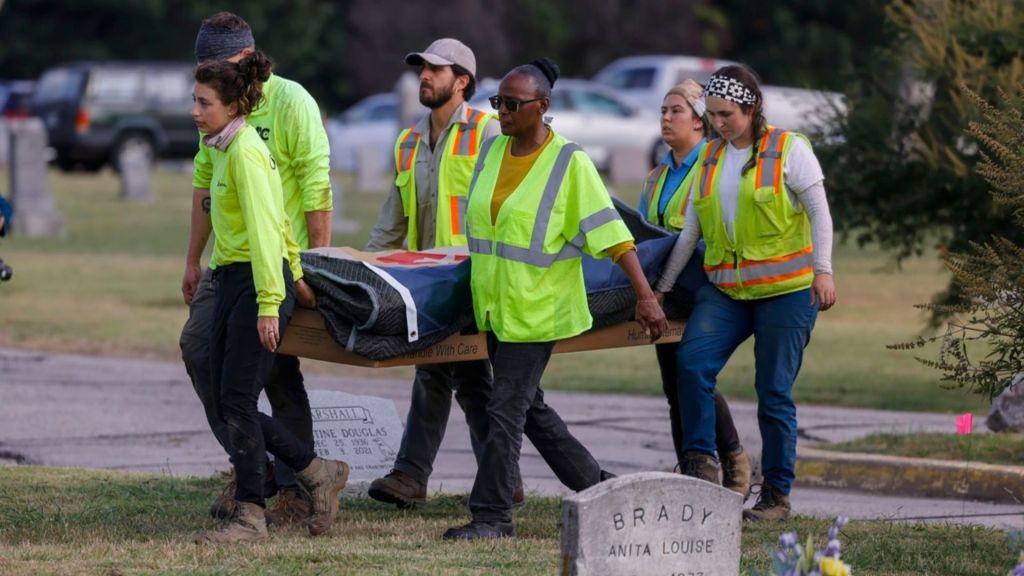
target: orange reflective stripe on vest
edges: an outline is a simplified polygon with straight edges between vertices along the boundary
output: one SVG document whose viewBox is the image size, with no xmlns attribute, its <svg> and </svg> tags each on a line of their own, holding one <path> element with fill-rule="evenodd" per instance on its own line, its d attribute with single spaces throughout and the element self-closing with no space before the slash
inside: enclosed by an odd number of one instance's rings
<svg viewBox="0 0 1024 576">
<path fill-rule="evenodd" d="M 739 263 L 738 274 L 735 262 L 728 262 L 715 266 L 706 266 L 705 271 L 710 281 L 714 284 L 724 289 L 773 283 L 780 282 L 804 275 L 813 273 L 813 247 L 807 247 L 795 253 L 765 260 L 746 260 Z"/>
<path fill-rule="evenodd" d="M 412 169 L 413 158 L 420 139 L 420 134 L 410 130 L 403 139 L 399 147 L 399 156 L 397 163 L 399 171 L 406 171 Z"/>
<path fill-rule="evenodd" d="M 701 198 L 708 198 L 711 194 L 711 188 L 716 169 L 726 145 L 723 139 L 717 139 L 711 143 L 713 147 L 709 152 L 702 166 L 700 186 Z"/>
</svg>

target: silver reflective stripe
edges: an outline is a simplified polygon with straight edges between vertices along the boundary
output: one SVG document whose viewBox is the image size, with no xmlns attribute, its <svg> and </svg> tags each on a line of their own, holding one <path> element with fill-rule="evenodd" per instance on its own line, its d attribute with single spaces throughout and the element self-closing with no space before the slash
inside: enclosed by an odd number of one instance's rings
<svg viewBox="0 0 1024 576">
<path fill-rule="evenodd" d="M 585 244 L 585 235 L 591 231 L 603 225 L 617 220 L 621 220 L 619 213 L 613 208 L 605 208 L 583 219 L 580 223 L 580 231 L 574 238 L 570 240 L 570 244 L 582 250 Z"/>
<path fill-rule="evenodd" d="M 566 260 L 579 257 L 582 254 L 580 250 L 571 244 L 566 244 L 557 254 L 549 254 L 498 242 L 495 255 L 508 260 L 524 263 L 543 268 L 549 267 L 557 261 Z"/>
<path fill-rule="evenodd" d="M 740 270 L 740 277 L 743 282 L 793 273 L 812 267 L 813 263 L 813 252 L 809 252 L 787 261 L 776 263 L 742 267 Z"/>
<path fill-rule="evenodd" d="M 474 127 L 468 122 L 461 124 L 459 130 L 460 134 L 458 151 L 456 151 L 456 155 L 469 155 L 470 147 L 470 139 L 468 133 Z M 472 114 L 470 119 L 472 121 Z"/>
<path fill-rule="evenodd" d="M 473 174 L 467 193 L 467 198 L 470 197 L 474 189 L 479 175 L 484 169 L 486 158 L 497 136 L 494 136 L 484 142 L 479 155 L 478 155 Z"/>
<path fill-rule="evenodd" d="M 456 197 L 458 215 L 457 213 L 458 229 L 453 231 L 453 233 L 460 234 L 465 234 L 467 229 L 465 220 L 468 202 L 468 198 L 464 196 Z"/>
<path fill-rule="evenodd" d="M 716 285 L 728 284 L 736 282 L 735 272 L 735 268 L 725 268 L 707 272 L 706 273 L 709 281 Z"/>
<path fill-rule="evenodd" d="M 759 156 L 758 162 L 761 164 L 761 179 L 757 184 L 758 187 L 763 187 L 774 186 L 774 176 L 777 165 L 781 160 L 781 153 L 777 150 L 783 131 L 777 128 L 772 130 L 769 135 L 765 149 Z"/>
<path fill-rule="evenodd" d="M 561 186 L 573 153 L 582 149 L 578 144 L 569 142 L 559 152 L 545 186 L 542 197 L 537 210 L 537 215 L 531 237 L 530 250 L 539 253 L 543 252 L 544 242 L 552 212 Z"/>
<path fill-rule="evenodd" d="M 702 165 L 700 177 L 701 177 L 700 190 L 700 197 L 705 197 L 710 196 L 710 185 L 711 171 L 709 167 L 717 164 L 719 152 L 724 145 L 724 141 L 720 139 L 716 139 L 712 143 L 711 149 Z"/>
<path fill-rule="evenodd" d="M 493 250 L 491 241 L 471 237 L 467 237 L 467 246 L 470 252 L 485 254 L 490 255 Z"/>
</svg>

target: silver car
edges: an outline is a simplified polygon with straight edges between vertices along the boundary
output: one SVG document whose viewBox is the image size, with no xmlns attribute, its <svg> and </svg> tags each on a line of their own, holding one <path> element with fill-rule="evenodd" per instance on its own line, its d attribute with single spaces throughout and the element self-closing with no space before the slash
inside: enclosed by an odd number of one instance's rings
<svg viewBox="0 0 1024 576">
<path fill-rule="evenodd" d="M 656 110 L 641 110 L 630 104 L 611 89 L 588 80 L 560 79 L 553 90 L 549 114 L 553 128 L 567 138 L 580 144 L 600 170 L 608 170 L 613 150 L 628 150 L 642 153 L 645 158 L 653 158 L 661 142 L 659 117 Z M 329 121 L 327 129 L 331 144 L 331 166 L 336 170 L 355 171 L 360 147 L 372 147 L 374 156 L 379 157 L 383 169 L 393 171 L 393 146 L 399 131 L 397 120 L 397 97 L 390 93 L 380 93 L 362 100 L 338 117 Z M 485 111 L 493 111 L 486 99 L 497 93 L 498 81 L 484 78 L 480 83 L 470 105 Z"/>
</svg>

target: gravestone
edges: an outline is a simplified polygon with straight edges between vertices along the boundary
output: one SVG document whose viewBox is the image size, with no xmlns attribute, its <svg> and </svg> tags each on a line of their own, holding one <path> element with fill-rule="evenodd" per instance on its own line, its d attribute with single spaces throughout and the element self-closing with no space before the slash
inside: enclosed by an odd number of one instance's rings
<svg viewBox="0 0 1024 576">
<path fill-rule="evenodd" d="M 332 224 L 332 231 L 344 233 L 357 233 L 360 229 L 360 225 L 357 221 L 350 219 L 345 216 L 344 203 L 344 187 L 341 181 L 332 174 L 330 179 L 333 197 Z"/>
<path fill-rule="evenodd" d="M 314 448 L 318 456 L 326 459 L 343 460 L 350 465 L 350 474 L 346 493 L 364 493 L 372 480 L 384 476 L 392 469 L 404 429 L 392 400 L 379 397 L 354 395 L 339 391 L 319 390 L 308 390 L 313 422 Z M 259 410 L 267 414 L 271 413 L 266 397 L 261 395 Z"/>
<path fill-rule="evenodd" d="M 383 161 L 379 147 L 368 145 L 358 145 L 356 149 L 356 187 L 358 191 L 376 193 L 387 192 L 389 188 L 388 184 L 384 177 Z"/>
<path fill-rule="evenodd" d="M 734 576 L 739 573 L 741 533 L 742 499 L 739 494 L 705 481 L 686 476 L 661 472 L 645 472 L 611 479 L 563 500 L 561 530 L 562 576 Z"/>
<path fill-rule="evenodd" d="M 32 237 L 63 236 L 65 232 L 65 226 L 47 186 L 47 132 L 42 120 L 38 118 L 30 118 L 19 122 L 9 123 L 8 128 L 10 134 L 9 153 L 10 202 L 15 211 L 10 231 L 20 236 Z"/>
<path fill-rule="evenodd" d="M 987 427 L 994 432 L 1000 432 L 1017 433 L 1024 432 L 1024 373 L 1019 373 L 1012 379 L 1011 384 L 998 395 L 992 402 L 986 421 Z"/>
<path fill-rule="evenodd" d="M 125 201 L 144 202 L 152 202 L 154 198 L 151 185 L 152 164 L 153 160 L 150 154 L 146 149 L 139 147 L 130 147 L 121 152 L 118 159 L 121 181 L 120 199 Z"/>
</svg>

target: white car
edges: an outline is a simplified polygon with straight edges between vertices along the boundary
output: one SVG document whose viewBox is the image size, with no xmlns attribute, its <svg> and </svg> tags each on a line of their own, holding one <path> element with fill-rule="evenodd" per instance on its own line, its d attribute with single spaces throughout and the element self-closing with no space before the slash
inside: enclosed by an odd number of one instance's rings
<svg viewBox="0 0 1024 576">
<path fill-rule="evenodd" d="M 659 110 L 665 94 L 676 84 L 690 78 L 704 85 L 712 73 L 721 67 L 737 63 L 726 60 L 685 56 L 658 55 L 622 57 L 610 63 L 595 75 L 594 80 L 616 90 L 633 104 L 651 110 Z M 834 116 L 835 111 L 845 112 L 843 97 L 840 93 L 762 85 L 766 120 L 771 124 L 785 129 L 811 133 L 819 132 L 825 120 Z"/>
<path fill-rule="evenodd" d="M 657 110 L 645 110 L 635 107 L 613 90 L 591 81 L 576 79 L 559 79 L 552 90 L 551 105 L 548 114 L 553 128 L 560 134 L 582 146 L 599 170 L 605 171 L 609 168 L 613 151 L 617 149 L 629 149 L 643 152 L 645 158 L 651 159 L 661 144 L 660 122 Z M 497 81 L 483 81 L 471 102 L 472 106 L 491 111 L 487 98 L 497 93 Z"/>
<path fill-rule="evenodd" d="M 609 88 L 586 80 L 560 79 L 552 92 L 550 115 L 552 125 L 559 133 L 581 145 L 600 170 L 609 168 L 612 151 L 616 149 L 629 149 L 642 151 L 646 158 L 650 158 L 661 142 L 659 117 L 656 110 L 638 110 Z M 399 129 L 397 118 L 398 97 L 392 93 L 379 93 L 363 99 L 339 116 L 328 121 L 327 130 L 331 147 L 331 168 L 343 171 L 355 171 L 360 147 L 369 147 L 380 160 L 383 172 L 393 171 L 393 148 Z M 486 79 L 481 81 L 470 105 L 485 111 L 493 112 L 487 98 L 496 94 L 498 81 Z"/>
<path fill-rule="evenodd" d="M 349 172 L 356 171 L 360 146 L 371 148 L 380 161 L 382 170 L 390 172 L 393 168 L 393 148 L 399 132 L 397 119 L 398 109 L 398 97 L 393 93 L 378 93 L 362 99 L 338 116 L 329 119 L 326 128 L 330 144 L 330 163 L 332 169 Z"/>
</svg>

